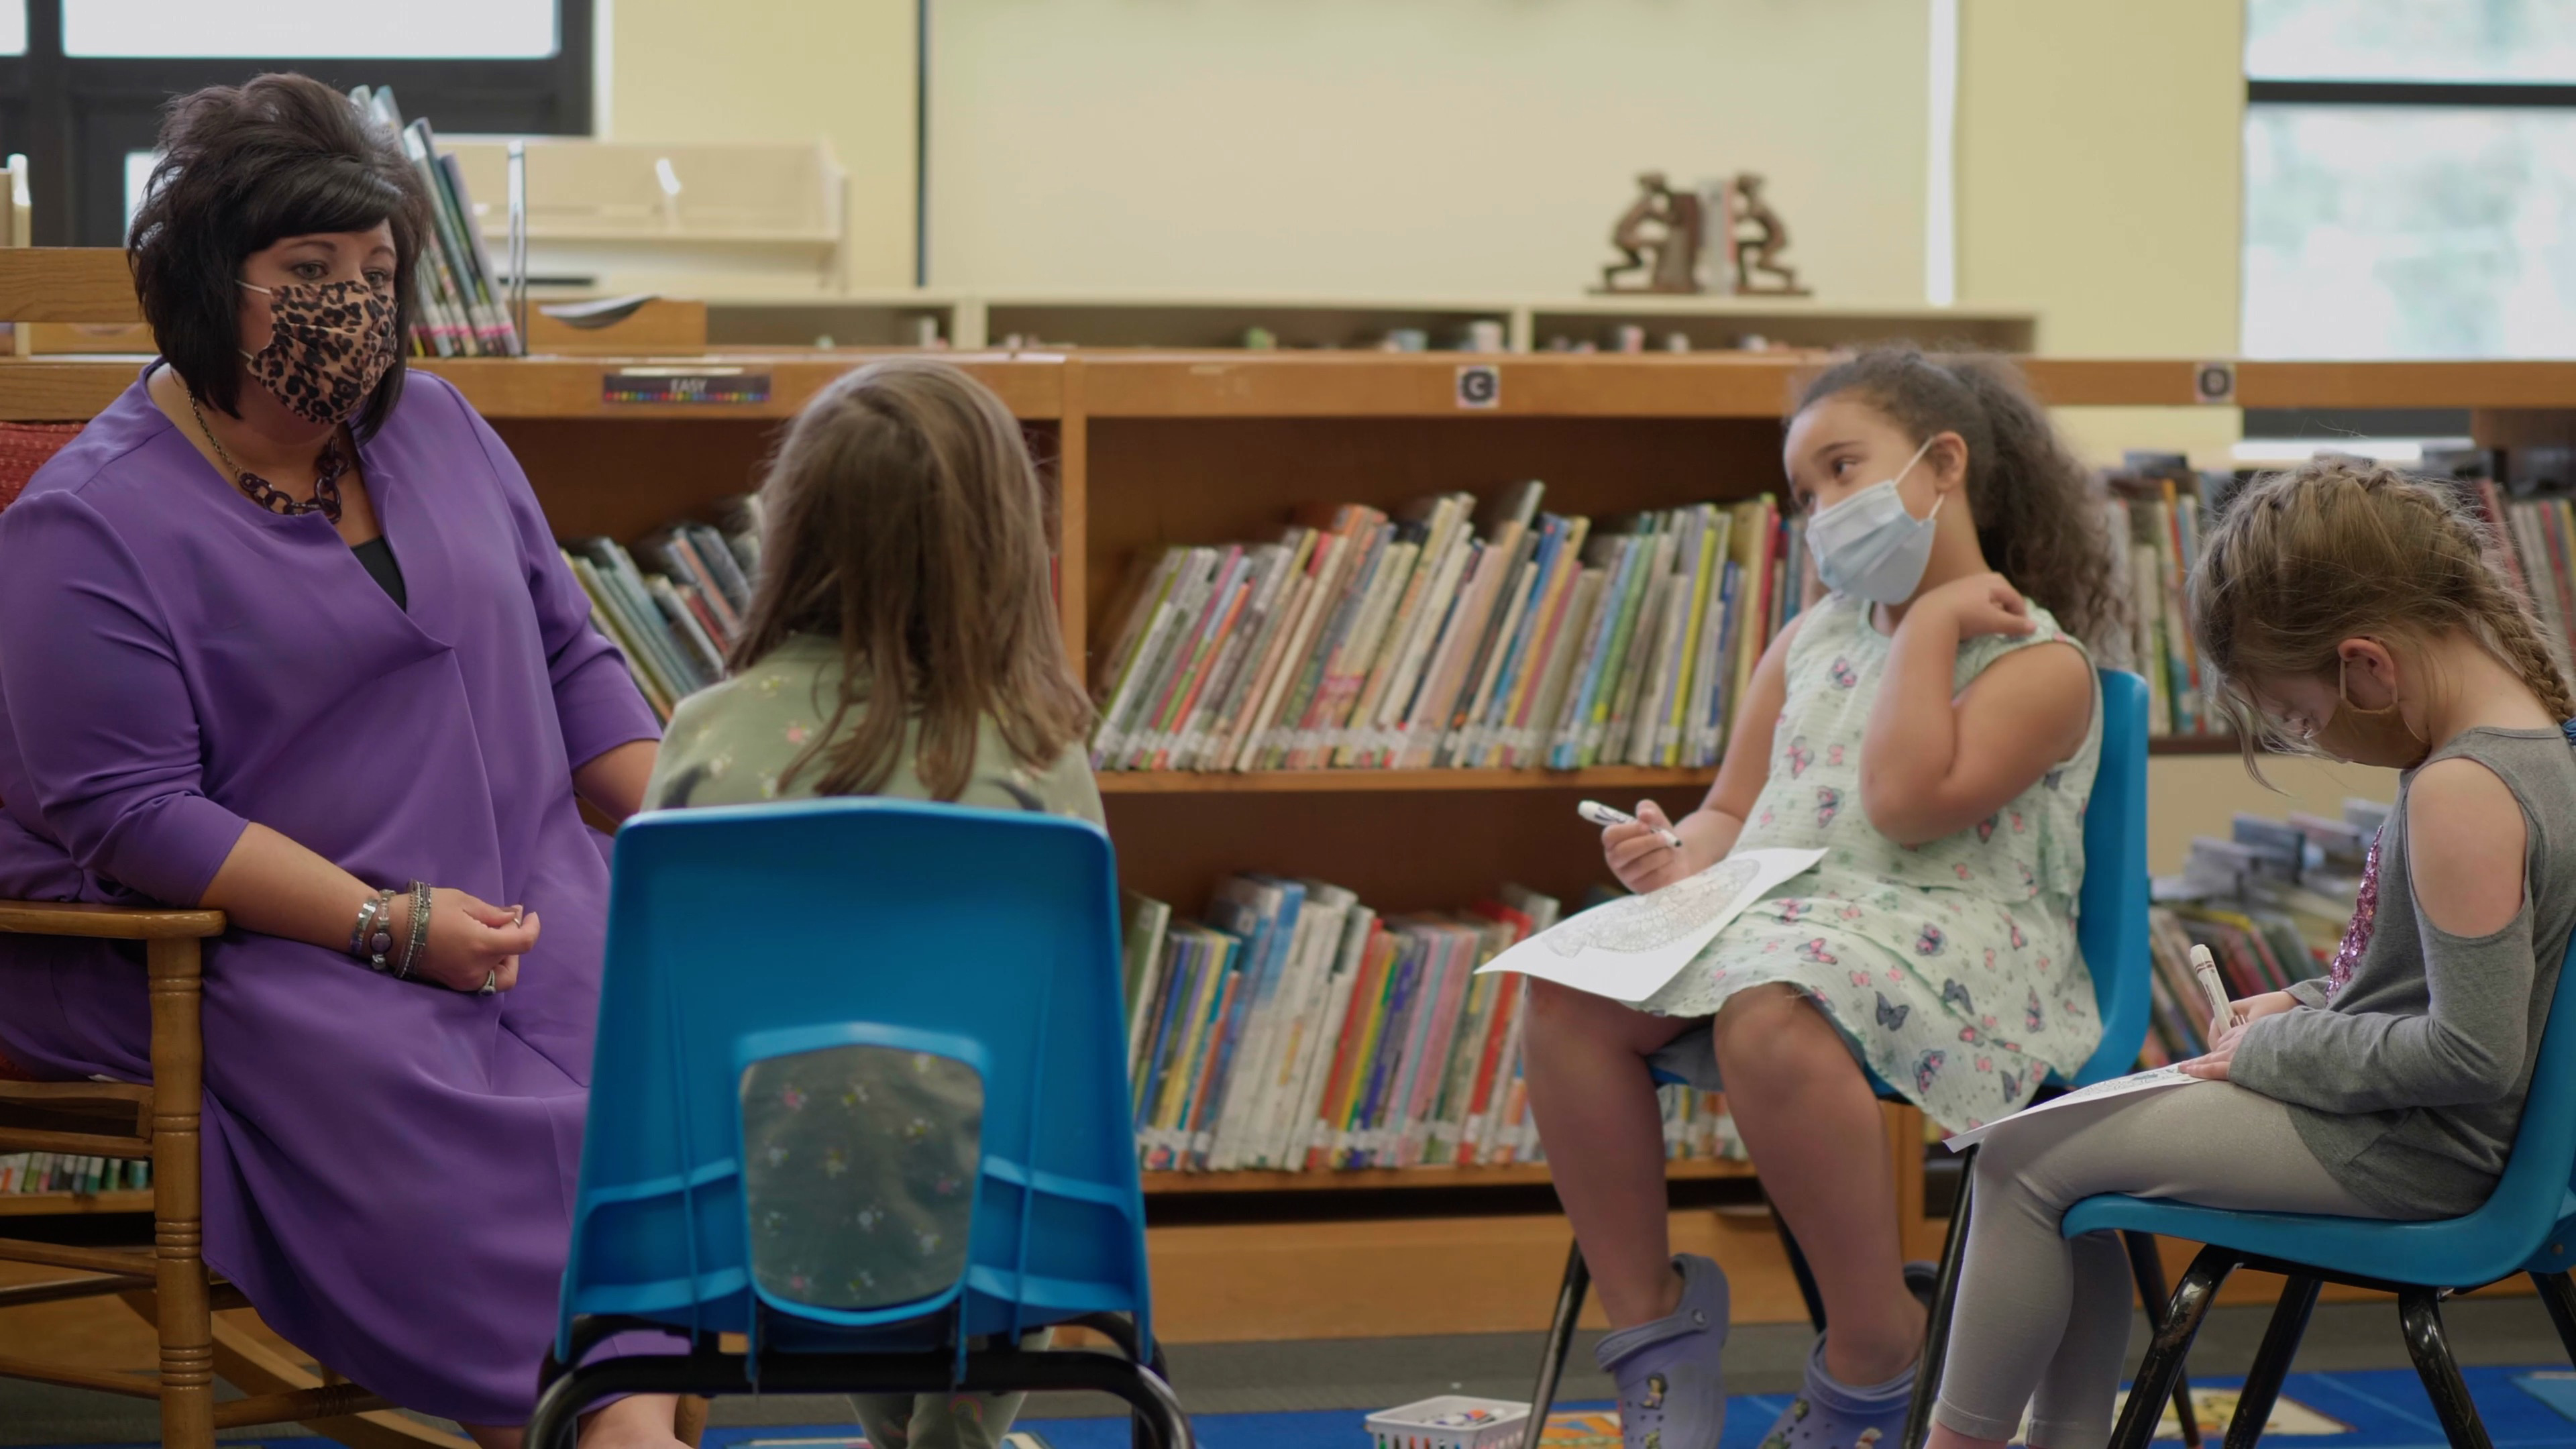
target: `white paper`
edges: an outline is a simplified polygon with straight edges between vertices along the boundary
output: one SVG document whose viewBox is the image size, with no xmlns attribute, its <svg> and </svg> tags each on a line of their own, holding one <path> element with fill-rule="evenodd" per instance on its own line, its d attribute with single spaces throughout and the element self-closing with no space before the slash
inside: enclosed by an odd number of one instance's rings
<svg viewBox="0 0 2576 1449">
<path fill-rule="evenodd" d="M 2016 1122 L 2065 1107 L 2142 1092 L 2190 1084 L 2201 1079 L 2183 1073 L 2178 1065 L 2168 1065 L 2104 1081 L 2027 1108 L 2004 1118 L 1950 1136 L 1945 1141 L 1953 1152 L 1975 1144 L 1999 1127 L 2007 1127 Z"/>
<path fill-rule="evenodd" d="M 1777 885 L 1814 867 L 1824 857 L 1824 850 L 1760 849 L 1736 852 L 1698 874 L 1647 893 L 1618 899 L 1581 913 L 1501 953 L 1476 973 L 1516 972 L 1631 1004 L 1651 997 L 1684 968 L 1711 939 L 1753 902 Z"/>
</svg>

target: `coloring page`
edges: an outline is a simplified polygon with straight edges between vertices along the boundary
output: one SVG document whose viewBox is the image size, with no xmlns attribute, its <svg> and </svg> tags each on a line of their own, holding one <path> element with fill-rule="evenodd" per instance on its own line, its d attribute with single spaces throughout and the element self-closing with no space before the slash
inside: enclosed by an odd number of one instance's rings
<svg viewBox="0 0 2576 1449">
<path fill-rule="evenodd" d="M 2198 1079 L 2183 1073 L 2177 1065 L 2168 1065 L 2100 1082 L 2046 1102 L 2032 1106 L 2012 1115 L 1947 1137 L 1946 1145 L 1954 1152 L 1975 1144 L 1996 1129 L 2035 1115 L 2082 1103 L 2093 1102 L 2140 1092 L 2190 1084 Z"/>
<path fill-rule="evenodd" d="M 1736 852 L 1696 875 L 1645 894 L 1625 897 L 1581 913 L 1500 954 L 1478 972 L 1517 972 L 1631 1004 L 1651 997 L 1747 906 L 1784 881 L 1810 869 L 1823 858 L 1823 850 L 1759 849 Z"/>
</svg>

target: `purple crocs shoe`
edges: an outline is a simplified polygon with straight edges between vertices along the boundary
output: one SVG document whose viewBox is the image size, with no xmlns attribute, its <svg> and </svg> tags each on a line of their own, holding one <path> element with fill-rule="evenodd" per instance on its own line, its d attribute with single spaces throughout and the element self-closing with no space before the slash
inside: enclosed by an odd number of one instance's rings
<svg viewBox="0 0 2576 1449">
<path fill-rule="evenodd" d="M 1910 1406 L 1916 1370 L 1912 1367 L 1884 1383 L 1863 1387 L 1846 1386 L 1830 1378 L 1824 1370 L 1825 1340 L 1819 1336 L 1808 1362 L 1803 1388 L 1759 1443 L 1758 1449 L 1874 1449 L 1882 1443 L 1892 1449 L 1900 1442 Z"/>
<path fill-rule="evenodd" d="M 1679 1307 L 1669 1317 L 1610 1333 L 1596 1345 L 1596 1362 L 1616 1383 L 1624 1449 L 1717 1449 L 1726 1409 L 1721 1358 L 1729 1327 L 1729 1288 L 1723 1271 L 1707 1257 L 1685 1254 L 1672 1259 L 1684 1283 Z"/>
</svg>

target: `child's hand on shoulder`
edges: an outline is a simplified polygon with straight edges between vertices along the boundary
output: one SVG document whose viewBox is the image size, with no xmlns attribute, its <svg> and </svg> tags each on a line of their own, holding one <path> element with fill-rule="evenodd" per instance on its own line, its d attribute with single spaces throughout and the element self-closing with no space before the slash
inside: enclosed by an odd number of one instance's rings
<svg viewBox="0 0 2576 1449">
<path fill-rule="evenodd" d="M 1960 641 L 1991 634 L 2017 636 L 2030 634 L 2036 626 L 2023 595 L 2001 573 L 1989 572 L 1953 580 L 1918 597 L 1908 615 L 1948 617 L 1954 622 Z"/>
<path fill-rule="evenodd" d="M 1639 803 L 1636 823 L 1611 825 L 1603 829 L 1604 858 L 1621 883 L 1633 892 L 1642 894 L 1685 879 L 1714 863 L 1720 854 L 1694 838 L 1695 814 L 1674 825 L 1656 803 L 1650 800 Z M 1682 839 L 1679 851 L 1665 844 L 1660 832 L 1668 829 Z"/>
</svg>

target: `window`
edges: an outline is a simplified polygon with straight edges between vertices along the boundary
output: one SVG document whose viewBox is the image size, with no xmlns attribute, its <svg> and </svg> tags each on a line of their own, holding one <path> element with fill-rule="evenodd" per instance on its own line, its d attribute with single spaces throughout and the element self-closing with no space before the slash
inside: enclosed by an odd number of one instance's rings
<svg viewBox="0 0 2576 1449">
<path fill-rule="evenodd" d="M 321 7 L 280 6 L 272 0 L 0 0 L 0 151 L 29 155 L 36 241 L 51 245 L 120 246 L 131 205 L 137 156 L 148 156 L 167 99 L 210 85 L 234 84 L 264 70 L 296 69 L 339 87 L 390 86 L 405 114 L 457 133 L 587 134 L 591 128 L 593 0 L 338 0 Z"/>
<path fill-rule="evenodd" d="M 2576 0 L 2247 0 L 2243 348 L 2249 356 L 2344 358 L 2576 357 Z"/>
</svg>

